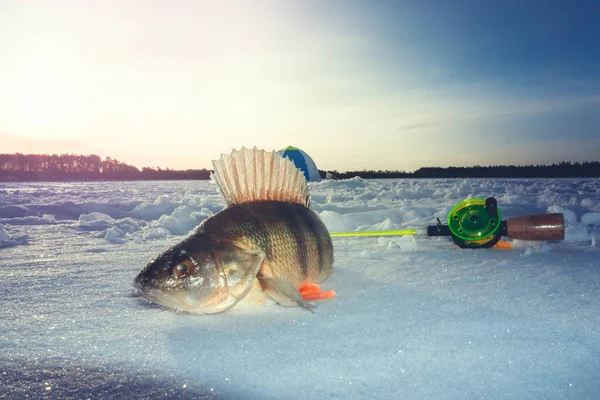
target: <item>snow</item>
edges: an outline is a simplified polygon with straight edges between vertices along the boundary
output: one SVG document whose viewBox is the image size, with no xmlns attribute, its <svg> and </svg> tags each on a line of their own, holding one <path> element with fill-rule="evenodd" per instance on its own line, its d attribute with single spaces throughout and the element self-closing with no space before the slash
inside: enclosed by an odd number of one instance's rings
<svg viewBox="0 0 600 400">
<path fill-rule="evenodd" d="M 600 392 L 600 250 L 596 244 L 600 223 L 600 181 L 596 179 L 502 179 L 349 180 L 310 183 L 313 205 L 331 231 L 395 229 L 436 223 L 462 198 L 496 196 L 504 218 L 535 213 L 564 212 L 567 225 L 566 240 L 559 242 L 513 241 L 513 250 L 467 250 L 456 247 L 448 238 L 396 237 L 334 238 L 335 255 L 334 274 L 321 286 L 339 293 L 334 299 L 319 303 L 315 313 L 269 304 L 207 316 L 176 313 L 148 303 L 133 294 L 132 279 L 151 258 L 178 241 L 195 225 L 222 209 L 225 204 L 209 181 L 60 183 L 0 183 L 0 398 L 169 398 L 330 399 L 415 399 L 570 399 L 597 398 Z"/>
<path fill-rule="evenodd" d="M 600 226 L 600 213 L 587 213 L 581 216 L 581 223 L 585 225 L 595 225 Z"/>
<path fill-rule="evenodd" d="M 9 232 L 4 226 L 0 224 L 0 249 L 5 247 L 9 247 L 27 243 L 28 235 L 13 236 Z"/>
</svg>

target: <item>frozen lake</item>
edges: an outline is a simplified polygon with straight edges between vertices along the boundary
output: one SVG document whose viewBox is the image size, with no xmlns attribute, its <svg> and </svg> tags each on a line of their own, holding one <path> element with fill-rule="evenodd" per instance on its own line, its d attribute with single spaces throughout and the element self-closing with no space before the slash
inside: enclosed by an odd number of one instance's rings
<svg viewBox="0 0 600 400">
<path fill-rule="evenodd" d="M 131 281 L 150 259 L 184 237 L 190 229 L 225 206 L 212 183 L 205 181 L 63 183 L 0 183 L 0 398 L 80 398 L 353 399 L 586 399 L 600 398 L 600 250 L 596 242 L 600 228 L 600 179 L 526 179 L 350 180 L 310 183 L 313 206 L 331 231 L 381 230 L 434 224 L 437 217 L 444 220 L 454 204 L 467 197 L 496 197 L 504 217 L 547 212 L 563 212 L 568 225 L 564 242 L 513 242 L 513 250 L 467 250 L 456 247 L 449 238 L 406 237 L 384 238 L 334 238 L 335 258 L 333 275 L 322 284 L 323 290 L 334 289 L 338 296 L 318 304 L 315 313 L 271 305 L 207 316 L 176 313 L 148 303 L 135 296 Z"/>
</svg>

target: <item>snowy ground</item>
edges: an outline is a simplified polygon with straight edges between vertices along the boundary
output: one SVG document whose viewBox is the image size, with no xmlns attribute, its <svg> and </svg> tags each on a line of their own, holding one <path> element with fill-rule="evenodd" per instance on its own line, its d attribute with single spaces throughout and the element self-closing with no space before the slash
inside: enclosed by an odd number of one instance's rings
<svg viewBox="0 0 600 400">
<path fill-rule="evenodd" d="M 513 242 L 515 250 L 466 250 L 455 247 L 448 238 L 336 238 L 334 273 L 322 287 L 336 290 L 338 297 L 319 304 L 315 313 L 271 305 L 207 316 L 179 314 L 147 303 L 133 295 L 132 280 L 149 259 L 183 237 L 194 226 L 224 206 L 211 182 L 0 183 L 0 398 L 96 398 L 371 399 L 600 399 L 600 248 L 595 244 L 600 228 L 600 181 L 596 179 L 562 180 L 352 180 L 311 183 L 312 203 L 331 231 L 388 229 L 432 224 L 462 198 L 496 196 L 504 217 L 553 211 L 564 212 L 568 227 L 566 241 L 549 243 Z"/>
</svg>

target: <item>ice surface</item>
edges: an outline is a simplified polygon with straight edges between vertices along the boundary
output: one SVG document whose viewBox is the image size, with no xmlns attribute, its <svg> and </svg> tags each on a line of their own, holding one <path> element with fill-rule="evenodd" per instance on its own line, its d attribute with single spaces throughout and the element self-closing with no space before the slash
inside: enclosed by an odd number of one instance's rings
<svg viewBox="0 0 600 400">
<path fill-rule="evenodd" d="M 22 244 L 27 244 L 28 239 L 28 235 L 13 236 L 9 232 L 4 226 L 0 224 L 0 248 L 15 246 Z"/>
<path fill-rule="evenodd" d="M 559 242 L 513 241 L 514 250 L 466 250 L 455 247 L 448 238 L 406 237 L 378 238 L 335 238 L 334 273 L 322 286 L 335 289 L 338 297 L 318 304 L 315 314 L 270 304 L 208 316 L 180 314 L 149 304 L 133 295 L 132 279 L 151 258 L 182 239 L 192 227 L 225 206 L 211 182 L 0 183 L 0 243 L 12 243 L 0 251 L 0 398 L 96 398 L 373 399 L 585 399 L 600 398 L 600 248 L 595 244 L 600 223 L 600 182 L 596 179 L 515 179 L 349 180 L 310 183 L 313 205 L 331 231 L 392 229 L 444 220 L 451 207 L 465 197 L 496 197 L 504 218 L 559 210 L 567 215 L 567 240 Z"/>
</svg>

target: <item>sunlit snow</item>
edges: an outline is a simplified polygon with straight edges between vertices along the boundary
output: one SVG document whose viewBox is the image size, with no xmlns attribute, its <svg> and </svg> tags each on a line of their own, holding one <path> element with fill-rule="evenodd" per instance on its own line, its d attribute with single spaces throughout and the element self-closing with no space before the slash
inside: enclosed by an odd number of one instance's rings
<svg viewBox="0 0 600 400">
<path fill-rule="evenodd" d="M 0 183 L 0 398 L 116 398 L 351 399 L 587 399 L 600 397 L 600 251 L 596 242 L 600 226 L 600 181 L 596 179 L 517 179 L 355 180 L 311 182 L 312 205 L 331 231 L 394 229 L 434 224 L 437 218 L 444 220 L 455 203 L 467 197 L 496 197 L 504 218 L 548 212 L 563 212 L 566 222 L 566 240 L 559 242 L 513 241 L 513 250 L 467 250 L 456 247 L 449 238 L 405 237 L 335 238 L 334 273 L 321 287 L 337 291 L 337 297 L 317 304 L 316 313 L 269 304 L 207 316 L 178 313 L 150 304 L 135 295 L 131 281 L 151 258 L 183 238 L 193 227 L 225 206 L 214 185 L 207 181 L 60 183 Z"/>
</svg>

